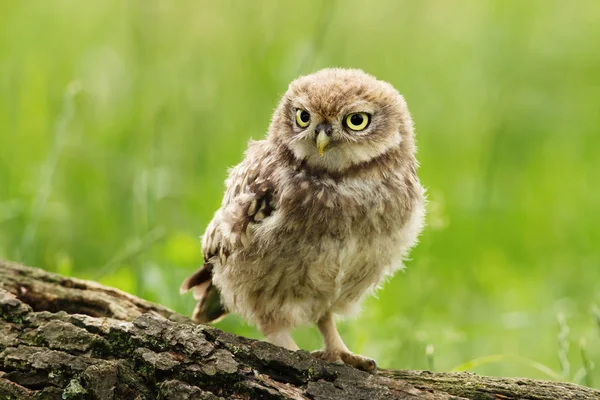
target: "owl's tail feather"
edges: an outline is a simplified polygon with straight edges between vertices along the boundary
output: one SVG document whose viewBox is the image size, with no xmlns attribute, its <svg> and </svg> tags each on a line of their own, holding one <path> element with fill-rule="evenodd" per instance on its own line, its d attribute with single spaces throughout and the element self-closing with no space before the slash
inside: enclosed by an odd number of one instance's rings
<svg viewBox="0 0 600 400">
<path fill-rule="evenodd" d="M 219 290 L 212 284 L 212 274 L 213 264 L 206 263 L 192 275 L 185 279 L 180 288 L 180 292 L 184 293 L 192 289 L 194 298 L 198 301 L 191 318 L 198 323 L 206 323 L 217 322 L 224 317 L 228 313 L 223 304 Z"/>
</svg>

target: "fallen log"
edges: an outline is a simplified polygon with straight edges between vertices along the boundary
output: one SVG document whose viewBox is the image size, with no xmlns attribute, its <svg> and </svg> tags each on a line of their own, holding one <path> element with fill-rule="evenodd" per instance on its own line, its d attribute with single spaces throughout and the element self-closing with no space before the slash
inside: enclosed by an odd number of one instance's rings
<svg viewBox="0 0 600 400">
<path fill-rule="evenodd" d="M 264 342 L 247 339 L 207 326 L 195 324 L 187 318 L 164 307 L 97 283 L 66 277 L 14 263 L 0 261 L 0 399 L 343 399 L 496 399 L 579 399 L 600 399 L 600 391 L 567 383 L 515 378 L 482 377 L 471 373 L 434 373 L 426 371 L 405 371 L 381 370 L 373 375 L 346 366 L 322 362 L 304 351 L 292 352 Z"/>
</svg>

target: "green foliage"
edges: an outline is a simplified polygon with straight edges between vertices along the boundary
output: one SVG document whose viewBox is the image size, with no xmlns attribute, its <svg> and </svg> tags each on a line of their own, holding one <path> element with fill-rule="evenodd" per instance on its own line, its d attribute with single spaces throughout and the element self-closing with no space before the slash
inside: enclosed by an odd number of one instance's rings
<svg viewBox="0 0 600 400">
<path fill-rule="evenodd" d="M 596 176 L 600 170 L 598 92 L 600 85 L 600 4 L 595 0 L 569 2 L 529 1 L 447 2 L 421 1 L 306 1 L 300 6 L 272 0 L 259 2 L 160 2 L 155 0 L 87 2 L 60 1 L 0 2 L 0 257 L 111 284 L 188 314 L 194 306 L 191 296 L 179 297 L 178 285 L 201 261 L 198 238 L 219 204 L 227 168 L 240 160 L 249 138 L 263 137 L 272 111 L 290 79 L 326 66 L 359 67 L 394 84 L 406 97 L 416 123 L 422 179 L 430 194 L 428 225 L 406 271 L 390 280 L 376 298 L 367 300 L 362 315 L 341 325 L 349 346 L 376 358 L 382 367 L 433 368 L 443 372 L 459 365 L 486 374 L 549 377 L 564 371 L 567 359 L 576 370 L 583 364 L 584 374 L 563 377 L 590 383 L 594 365 L 600 365 L 600 334 L 589 308 L 600 303 L 599 207 L 600 191 Z M 301 328 L 296 336 L 301 347 L 313 349 L 321 345 L 314 328 Z M 230 316 L 219 327 L 257 338 L 257 331 Z M 573 344 L 585 339 L 586 349 L 558 344 L 556 338 L 567 325 Z"/>
</svg>

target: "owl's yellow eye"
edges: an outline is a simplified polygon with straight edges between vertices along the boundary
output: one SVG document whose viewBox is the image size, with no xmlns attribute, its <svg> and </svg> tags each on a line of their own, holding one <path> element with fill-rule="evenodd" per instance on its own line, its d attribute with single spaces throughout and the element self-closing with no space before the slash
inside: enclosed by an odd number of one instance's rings
<svg viewBox="0 0 600 400">
<path fill-rule="evenodd" d="M 296 115 L 296 122 L 298 126 L 302 128 L 306 128 L 310 123 L 310 115 L 306 110 L 298 109 L 297 108 Z"/>
<path fill-rule="evenodd" d="M 370 119 L 369 114 L 362 112 L 357 113 L 352 113 L 346 116 L 345 121 L 346 126 L 350 129 L 355 131 L 359 131 L 363 130 L 368 126 Z"/>
</svg>

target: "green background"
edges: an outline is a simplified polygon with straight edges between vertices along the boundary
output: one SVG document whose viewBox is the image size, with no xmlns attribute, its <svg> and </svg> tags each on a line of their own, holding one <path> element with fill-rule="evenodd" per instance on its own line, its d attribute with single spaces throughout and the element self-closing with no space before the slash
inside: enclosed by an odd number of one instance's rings
<svg viewBox="0 0 600 400">
<path fill-rule="evenodd" d="M 375 297 L 366 302 L 361 316 L 340 325 L 350 348 L 376 358 L 382 367 L 448 370 L 465 368 L 484 374 L 563 379 L 600 387 L 600 187 L 596 178 L 600 170 L 600 4 L 597 0 L 481 1 L 223 1 L 8 1 L 0 2 L 0 257 L 108 284 L 190 314 L 194 300 L 178 294 L 178 284 L 202 262 L 198 239 L 220 202 L 227 168 L 240 161 L 248 140 L 264 136 L 271 113 L 291 79 L 327 66 L 358 67 L 392 83 L 406 98 L 417 126 L 421 180 L 429 192 L 428 224 L 405 272 L 395 275 Z M 321 345 L 317 330 L 306 326 L 295 333 L 301 347 L 311 350 Z M 218 327 L 255 338 L 261 335 L 235 317 L 227 317 Z"/>
</svg>

